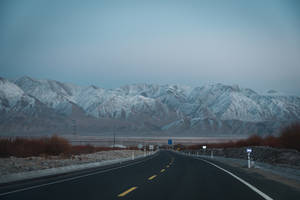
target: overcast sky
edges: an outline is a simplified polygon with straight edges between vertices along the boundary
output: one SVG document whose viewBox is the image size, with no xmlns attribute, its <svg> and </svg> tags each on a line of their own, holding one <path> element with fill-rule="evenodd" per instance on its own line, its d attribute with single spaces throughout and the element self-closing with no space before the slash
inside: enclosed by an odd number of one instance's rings
<svg viewBox="0 0 300 200">
<path fill-rule="evenodd" d="M 113 88 L 132 83 L 183 84 L 193 86 L 200 86 L 206 83 L 238 84 L 243 87 L 247 87 L 263 92 L 270 89 L 274 89 L 285 93 L 300 95 L 300 1 L 296 0 L 225 0 L 188 1 L 164 0 L 135 1 L 125 0 L 96 1 L 32 0 L 21 1 L 17 0 L 1 0 L 0 5 L 0 76 L 8 78 L 17 78 L 25 75 L 41 79 L 46 78 L 83 85 L 93 84 L 105 88 Z"/>
</svg>

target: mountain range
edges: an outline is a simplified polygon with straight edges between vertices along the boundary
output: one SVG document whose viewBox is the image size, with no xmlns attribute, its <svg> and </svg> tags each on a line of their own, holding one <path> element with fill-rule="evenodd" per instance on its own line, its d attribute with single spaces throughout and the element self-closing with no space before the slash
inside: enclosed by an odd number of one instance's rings
<svg viewBox="0 0 300 200">
<path fill-rule="evenodd" d="M 295 121 L 300 121 L 300 97 L 282 94 L 273 90 L 261 94 L 247 88 L 241 88 L 237 85 L 211 84 L 198 87 L 175 85 L 133 84 L 114 89 L 105 89 L 93 85 L 85 87 L 53 80 L 40 80 L 29 77 L 22 77 L 16 80 L 11 80 L 0 78 L 0 135 L 48 134 L 52 133 L 65 134 L 105 134 L 116 131 L 124 135 L 157 135 L 161 136 L 168 135 L 188 136 L 219 135 L 247 135 L 255 133 L 260 135 L 277 134 L 281 128 Z"/>
</svg>

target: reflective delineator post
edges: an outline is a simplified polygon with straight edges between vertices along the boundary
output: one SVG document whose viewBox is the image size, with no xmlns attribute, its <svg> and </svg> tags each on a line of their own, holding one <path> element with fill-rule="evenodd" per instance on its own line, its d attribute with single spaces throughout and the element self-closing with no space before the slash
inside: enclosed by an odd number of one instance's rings
<svg viewBox="0 0 300 200">
<path fill-rule="evenodd" d="M 250 160 L 250 153 L 248 153 L 248 168 L 252 167 L 249 165 L 251 165 Z"/>
<path fill-rule="evenodd" d="M 132 152 L 132 160 L 134 160 L 134 152 Z"/>
<path fill-rule="evenodd" d="M 207 146 L 205 144 L 204 146 L 202 146 L 203 151 L 204 149 L 204 154 L 203 152 L 204 156 L 206 154 L 206 150 Z"/>
<path fill-rule="evenodd" d="M 252 151 L 252 149 L 251 148 L 247 148 L 247 151 L 246 149 L 248 156 L 248 168 L 251 168 L 251 162 L 250 155 Z"/>
</svg>

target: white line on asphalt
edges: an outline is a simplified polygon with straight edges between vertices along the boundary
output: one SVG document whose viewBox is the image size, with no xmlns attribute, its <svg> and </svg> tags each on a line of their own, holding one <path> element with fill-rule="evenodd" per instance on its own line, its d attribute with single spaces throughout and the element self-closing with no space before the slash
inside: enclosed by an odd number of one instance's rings
<svg viewBox="0 0 300 200">
<path fill-rule="evenodd" d="M 264 199 L 269 200 L 273 200 L 273 199 L 258 189 L 254 186 L 242 179 L 237 176 L 229 171 L 213 163 L 202 159 L 196 158 L 197 159 L 205 162 L 210 164 L 223 171 L 227 173 L 241 182 L 247 186 L 255 192 L 264 198 Z"/>
<path fill-rule="evenodd" d="M 156 155 L 147 159 L 140 161 L 139 161 L 122 166 L 108 169 L 100 171 L 87 174 L 77 176 L 70 178 L 68 178 L 60 180 L 47 183 L 33 186 L 28 187 L 11 191 L 3 193 L 0 194 L 0 196 L 4 196 L 10 194 L 16 193 L 29 190 L 46 186 L 55 184 L 69 181 L 78 179 L 89 176 L 97 174 L 105 173 L 106 172 L 115 170 L 123 168 L 144 162 L 154 158 L 158 156 L 158 154 L 156 154 Z"/>
</svg>

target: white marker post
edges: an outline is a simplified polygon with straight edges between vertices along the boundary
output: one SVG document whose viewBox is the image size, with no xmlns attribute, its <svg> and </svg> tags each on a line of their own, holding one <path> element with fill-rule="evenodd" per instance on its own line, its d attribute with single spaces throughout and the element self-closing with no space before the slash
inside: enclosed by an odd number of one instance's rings
<svg viewBox="0 0 300 200">
<path fill-rule="evenodd" d="M 153 154 L 154 146 L 155 145 L 149 145 L 150 155 Z"/>
<path fill-rule="evenodd" d="M 251 148 L 247 148 L 247 151 L 246 149 L 248 156 L 248 168 L 251 168 L 251 162 L 250 155 L 252 151 L 252 149 Z"/>
<path fill-rule="evenodd" d="M 133 161 L 135 157 L 134 154 L 134 150 L 132 153 L 132 159 Z"/>
<path fill-rule="evenodd" d="M 205 155 L 207 146 L 206 145 L 202 146 L 202 147 L 204 151 L 204 155 Z"/>
</svg>

